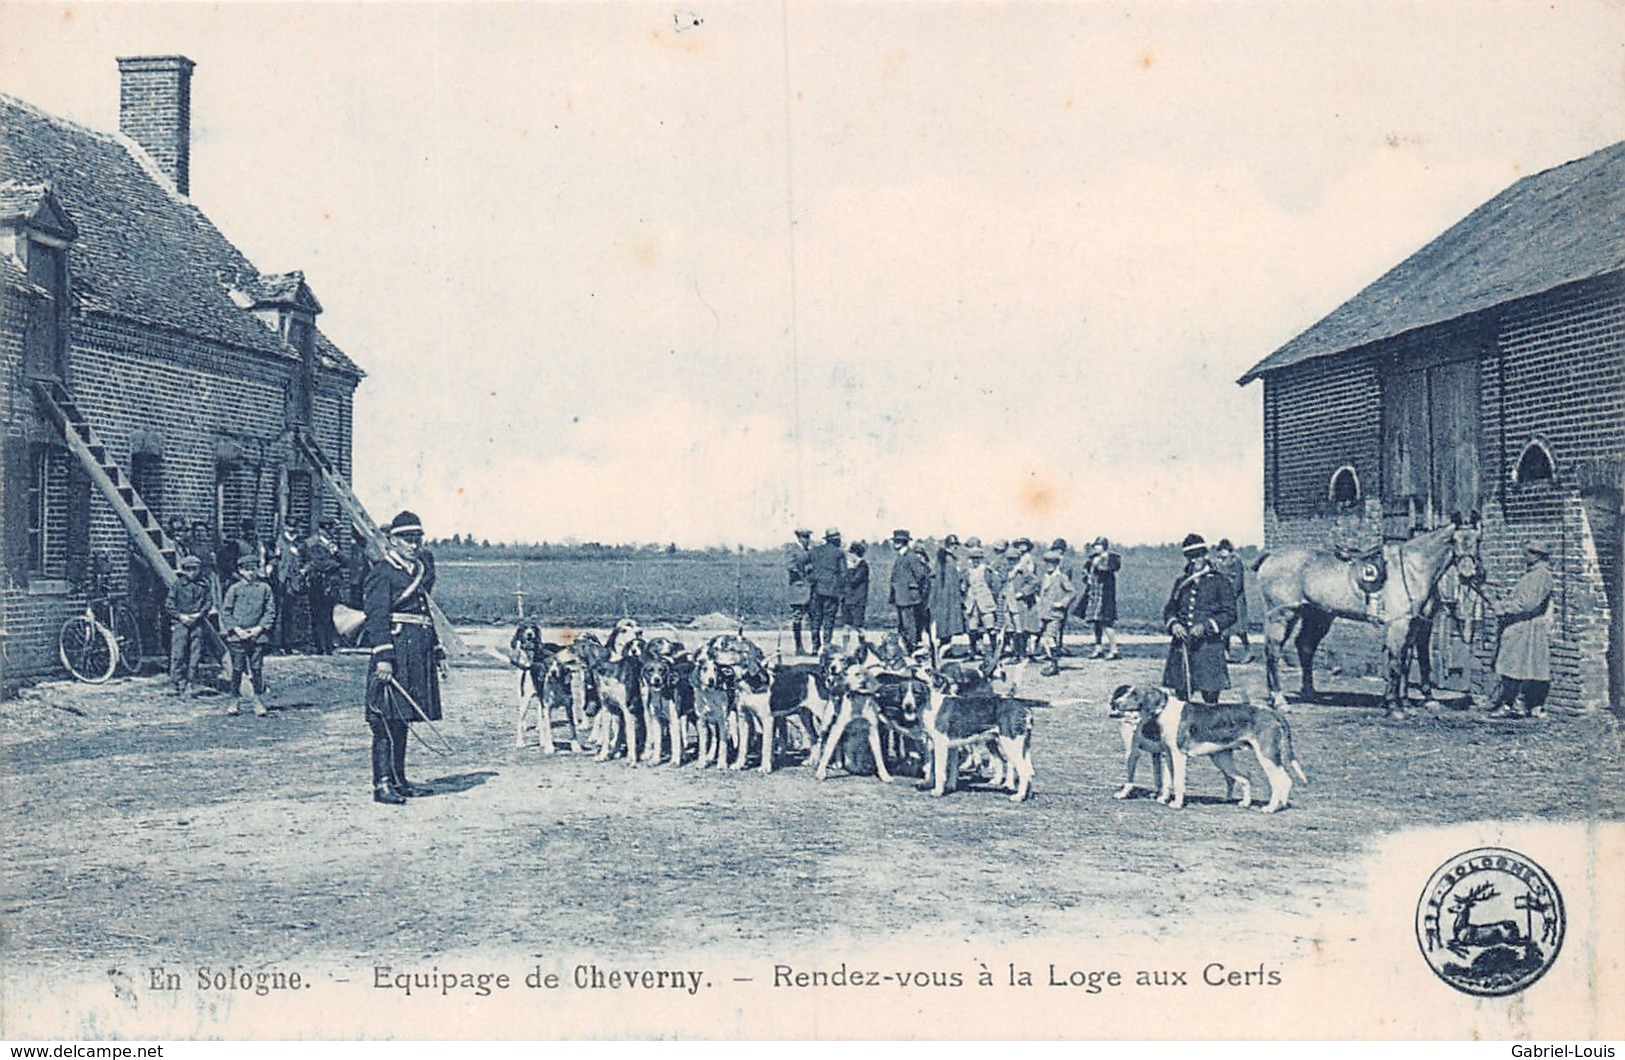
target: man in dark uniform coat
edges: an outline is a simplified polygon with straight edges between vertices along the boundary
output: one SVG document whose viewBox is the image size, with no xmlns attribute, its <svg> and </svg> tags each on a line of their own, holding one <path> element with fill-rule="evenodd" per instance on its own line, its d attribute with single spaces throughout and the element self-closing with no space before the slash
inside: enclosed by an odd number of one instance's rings
<svg viewBox="0 0 1625 1060">
<path fill-rule="evenodd" d="M 1205 539 L 1193 532 L 1182 541 L 1182 550 L 1187 562 L 1185 571 L 1175 583 L 1163 613 L 1163 622 L 1173 638 L 1161 683 L 1188 701 L 1198 692 L 1207 704 L 1217 703 L 1221 691 L 1230 687 L 1223 634 L 1235 623 L 1234 597 L 1229 581 L 1210 565 Z"/>
<path fill-rule="evenodd" d="M 442 655 L 430 613 L 429 596 L 434 580 L 434 566 L 422 552 L 423 530 L 418 517 L 404 510 L 387 527 L 390 539 L 384 558 L 372 565 L 364 582 L 363 597 L 368 642 L 372 645 L 366 693 L 365 717 L 372 732 L 372 775 L 375 801 L 400 806 L 408 797 L 428 793 L 428 789 L 406 782 L 405 756 L 408 725 L 417 720 L 439 721 L 441 712 L 438 666 Z"/>
<path fill-rule="evenodd" d="M 830 527 L 824 534 L 823 542 L 810 550 L 808 562 L 808 577 L 810 592 L 810 612 L 813 654 L 818 654 L 823 646 L 831 639 L 840 613 L 846 578 L 846 566 L 840 530 Z"/>
<path fill-rule="evenodd" d="M 928 560 L 910 546 L 911 535 L 905 528 L 895 531 L 892 540 L 897 554 L 891 571 L 889 601 L 896 609 L 898 620 L 898 630 L 910 652 L 917 648 L 921 632 L 929 622 L 929 598 L 930 572 Z"/>
</svg>

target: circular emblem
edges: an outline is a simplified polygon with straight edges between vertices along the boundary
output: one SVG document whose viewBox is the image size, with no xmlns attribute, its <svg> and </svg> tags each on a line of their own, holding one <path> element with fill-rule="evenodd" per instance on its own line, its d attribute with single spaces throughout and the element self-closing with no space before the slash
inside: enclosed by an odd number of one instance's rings
<svg viewBox="0 0 1625 1060">
<path fill-rule="evenodd" d="M 1561 895 L 1548 873 L 1531 859 L 1510 849 L 1487 847 L 1467 851 L 1448 860 L 1433 873 L 1421 895 L 1416 912 L 1416 936 L 1425 960 L 1440 978 L 1459 991 L 1477 996 L 1503 996 L 1520 992 L 1538 980 L 1555 961 L 1563 943 L 1566 922 Z"/>
</svg>

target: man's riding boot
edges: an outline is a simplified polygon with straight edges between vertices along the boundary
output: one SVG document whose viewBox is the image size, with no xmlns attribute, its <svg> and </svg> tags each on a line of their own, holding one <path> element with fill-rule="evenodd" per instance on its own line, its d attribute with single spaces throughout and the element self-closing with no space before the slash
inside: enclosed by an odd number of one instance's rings
<svg viewBox="0 0 1625 1060">
<path fill-rule="evenodd" d="M 406 804 L 406 798 L 387 785 L 379 785 L 374 788 L 373 798 L 375 802 L 390 805 L 402 805 Z"/>
</svg>

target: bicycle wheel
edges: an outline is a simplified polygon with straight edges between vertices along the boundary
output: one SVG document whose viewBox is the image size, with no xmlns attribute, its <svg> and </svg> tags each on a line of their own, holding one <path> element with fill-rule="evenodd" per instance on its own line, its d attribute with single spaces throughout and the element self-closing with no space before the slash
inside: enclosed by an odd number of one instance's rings
<svg viewBox="0 0 1625 1060">
<path fill-rule="evenodd" d="M 120 603 L 110 606 L 110 628 L 119 649 L 119 673 L 133 675 L 139 671 L 142 665 L 143 649 L 139 625 L 132 611 L 127 604 Z"/>
<path fill-rule="evenodd" d="M 118 665 L 118 647 L 115 639 L 108 629 L 87 616 L 79 615 L 65 620 L 59 635 L 59 656 L 64 667 L 79 680 L 90 683 L 102 683 L 110 678 Z"/>
</svg>

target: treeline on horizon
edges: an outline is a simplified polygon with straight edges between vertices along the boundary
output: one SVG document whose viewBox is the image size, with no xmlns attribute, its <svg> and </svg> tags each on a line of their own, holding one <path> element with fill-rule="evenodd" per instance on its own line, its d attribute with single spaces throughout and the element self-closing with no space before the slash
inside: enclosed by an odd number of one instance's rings
<svg viewBox="0 0 1625 1060">
<path fill-rule="evenodd" d="M 792 542 L 787 538 L 784 544 L 766 548 L 750 546 L 717 544 L 703 547 L 685 547 L 673 543 L 604 543 L 595 541 L 533 542 L 494 542 L 469 535 L 455 534 L 447 538 L 432 538 L 427 542 L 437 558 L 443 560 L 525 561 L 598 560 L 605 558 L 651 556 L 714 558 L 739 555 L 781 554 Z M 1178 551 L 1177 542 L 1125 545 L 1113 543 L 1113 550 L 1119 553 Z M 889 548 L 890 541 L 888 537 L 864 538 L 871 550 Z M 1086 553 L 1089 540 L 1068 540 L 1070 551 L 1080 556 Z M 1257 552 L 1255 546 L 1238 544 L 1238 551 L 1248 560 Z M 1034 539 L 1040 553 L 1052 539 Z M 919 538 L 933 550 L 938 538 Z M 853 539 L 847 537 L 843 543 L 850 544 Z M 957 552 L 964 559 L 962 546 Z"/>
</svg>

